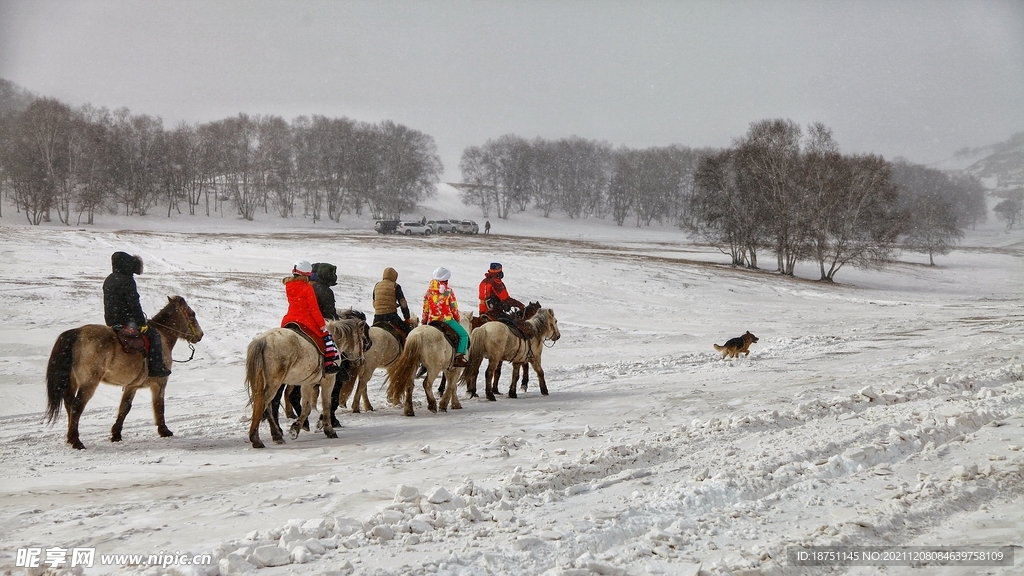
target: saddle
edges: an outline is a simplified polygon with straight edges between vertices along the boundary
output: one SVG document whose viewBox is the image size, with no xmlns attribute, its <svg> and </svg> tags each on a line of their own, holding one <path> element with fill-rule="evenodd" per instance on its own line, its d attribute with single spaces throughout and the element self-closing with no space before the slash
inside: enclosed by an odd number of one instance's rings
<svg viewBox="0 0 1024 576">
<path fill-rule="evenodd" d="M 395 337 L 399 344 L 399 350 L 403 350 L 409 331 L 408 326 L 404 329 L 393 322 L 379 322 L 372 325 L 379 328 Z"/>
<path fill-rule="evenodd" d="M 322 357 L 324 357 L 326 353 L 325 343 L 322 335 L 294 322 L 290 322 L 283 327 L 293 331 L 299 334 L 316 347 Z"/>
<path fill-rule="evenodd" d="M 435 321 L 430 321 L 429 325 L 434 327 L 441 331 L 454 350 L 458 348 L 459 337 L 457 332 L 447 324 L 441 321 Z"/>
<path fill-rule="evenodd" d="M 123 351 L 128 354 L 133 354 L 142 353 L 148 355 L 150 346 L 149 338 L 144 335 L 140 330 L 131 326 L 116 325 L 112 327 Z"/>
</svg>

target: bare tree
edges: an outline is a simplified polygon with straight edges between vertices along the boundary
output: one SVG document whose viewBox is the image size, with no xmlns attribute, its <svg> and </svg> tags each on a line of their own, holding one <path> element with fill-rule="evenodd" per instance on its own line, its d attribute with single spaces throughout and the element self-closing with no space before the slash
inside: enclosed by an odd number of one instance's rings
<svg viewBox="0 0 1024 576">
<path fill-rule="evenodd" d="M 802 196 L 795 180 L 800 160 L 800 143 L 802 131 L 792 120 L 775 119 L 752 123 L 745 137 L 737 143 L 737 164 L 740 171 L 741 186 L 751 186 L 765 212 L 764 216 L 771 226 L 779 273 L 793 275 L 795 265 L 802 255 L 801 251 L 804 247 L 804 230 L 799 224 Z"/>
<path fill-rule="evenodd" d="M 1007 194 L 1007 197 L 995 205 L 993 209 L 999 217 L 1007 222 L 1007 230 L 1012 229 L 1016 223 L 1024 214 L 1024 189 L 1018 189 Z"/>
<path fill-rule="evenodd" d="M 804 156 L 802 179 L 805 195 L 805 225 L 808 230 L 808 254 L 818 264 L 821 281 L 833 282 L 836 273 L 846 264 L 851 263 L 867 267 L 879 267 L 891 261 L 901 226 L 898 209 L 898 192 L 891 180 L 891 165 L 879 156 L 844 157 L 830 150 L 816 149 Z"/>
<path fill-rule="evenodd" d="M 692 235 L 703 239 L 730 256 L 733 265 L 757 268 L 757 251 L 763 246 L 767 231 L 767 225 L 762 215 L 751 188 L 741 186 L 739 170 L 737 166 L 736 151 L 731 149 L 715 153 L 705 153 L 698 162 L 694 177 L 694 186 L 682 221 L 684 226 Z"/>
<path fill-rule="evenodd" d="M 947 175 L 937 170 L 904 162 L 896 162 L 893 167 L 894 179 L 900 187 L 900 205 L 906 216 L 903 241 L 905 249 L 928 254 L 930 265 L 935 266 L 934 256 L 948 254 L 963 235 L 962 224 L 958 221 L 953 184 Z"/>
</svg>

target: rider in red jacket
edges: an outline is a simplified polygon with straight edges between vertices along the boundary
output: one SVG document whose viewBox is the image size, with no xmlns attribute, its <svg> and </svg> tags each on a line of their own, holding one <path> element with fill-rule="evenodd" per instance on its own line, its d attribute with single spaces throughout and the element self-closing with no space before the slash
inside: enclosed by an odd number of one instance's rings
<svg viewBox="0 0 1024 576">
<path fill-rule="evenodd" d="M 337 364 L 338 356 L 336 345 L 326 327 L 326 323 L 320 311 L 315 292 L 310 282 L 312 275 L 312 266 L 308 261 L 300 260 L 293 265 L 292 276 L 283 280 L 289 305 L 288 311 L 282 319 L 281 326 L 285 327 L 288 323 L 295 323 L 305 328 L 307 332 L 320 334 L 324 342 L 324 371 L 328 373 L 337 373 L 341 367 Z"/>
<path fill-rule="evenodd" d="M 487 314 L 494 318 L 505 316 L 509 312 L 510 308 L 515 307 L 520 309 L 524 308 L 523 304 L 510 296 L 503 282 L 503 271 L 500 263 L 491 263 L 489 268 L 479 286 L 479 313 Z"/>
</svg>

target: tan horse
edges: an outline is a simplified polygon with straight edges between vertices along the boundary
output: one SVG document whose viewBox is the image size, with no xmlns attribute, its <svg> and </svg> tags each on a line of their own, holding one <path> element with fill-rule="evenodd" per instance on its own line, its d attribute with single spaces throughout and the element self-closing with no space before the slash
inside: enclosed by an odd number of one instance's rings
<svg viewBox="0 0 1024 576">
<path fill-rule="evenodd" d="M 86 405 L 101 382 L 123 387 L 123 393 L 116 421 L 111 430 L 111 442 L 120 442 L 124 420 L 131 408 L 135 393 L 143 386 L 150 388 L 155 422 L 160 437 L 169 437 L 173 435 L 166 425 L 164 417 L 164 395 L 168 377 L 149 377 L 145 357 L 142 353 L 130 354 L 124 352 L 113 329 L 104 325 L 90 324 L 66 331 L 59 336 L 51 352 L 46 371 L 48 405 L 45 414 L 48 423 L 53 424 L 59 416 L 62 403 L 68 415 L 67 443 L 76 449 L 85 449 L 79 437 L 79 421 Z M 171 366 L 173 348 L 180 336 L 191 344 L 201 341 L 203 334 L 194 312 L 181 296 L 170 296 L 166 306 L 149 321 L 149 326 L 159 332 L 163 343 L 162 355 L 166 366 Z"/>
<path fill-rule="evenodd" d="M 556 341 L 561 337 L 553 310 L 549 308 L 542 308 L 530 319 L 525 322 L 533 328 L 533 337 L 525 341 L 517 335 L 503 322 L 488 322 L 474 330 L 472 334 L 467 367 L 462 375 L 462 382 L 466 384 L 471 397 L 476 396 L 476 381 L 482 361 L 486 358 L 488 362 L 485 374 L 485 390 L 487 399 L 493 401 L 498 390 L 498 381 L 500 377 L 500 365 L 504 360 L 516 364 L 529 363 L 537 373 L 540 389 L 543 396 L 548 394 L 541 358 L 545 340 Z M 515 398 L 515 381 L 508 395 Z"/>
<path fill-rule="evenodd" d="M 404 415 L 414 416 L 412 401 L 412 395 L 416 370 L 421 364 L 427 370 L 423 385 L 430 411 L 436 413 L 438 406 L 432 390 L 434 381 L 442 371 L 448 383 L 456 382 L 463 369 L 452 366 L 455 350 L 439 329 L 429 325 L 419 325 L 411 331 L 401 354 L 388 368 L 388 400 L 393 404 L 404 403 Z M 442 411 L 447 411 L 449 403 L 453 409 L 461 409 L 456 392 L 456 386 L 448 385 L 443 393 L 440 406 Z M 471 326 L 472 313 L 461 314 L 460 323 L 468 332 Z"/>
<path fill-rule="evenodd" d="M 372 325 L 369 330 L 371 345 L 369 349 L 365 351 L 363 365 L 353 376 L 343 383 L 340 392 L 339 401 L 341 405 L 347 405 L 348 399 L 354 389 L 355 395 L 352 400 L 352 413 L 360 413 L 360 402 L 364 410 L 373 412 L 373 408 L 368 399 L 367 384 L 377 368 L 387 368 L 398 359 L 402 351 L 399 343 L 395 336 L 386 330 Z M 410 324 L 414 327 L 418 325 L 420 319 L 413 317 Z"/>
<path fill-rule="evenodd" d="M 314 405 L 318 386 L 321 403 L 321 414 L 330 414 L 331 393 L 335 384 L 335 374 L 326 374 L 323 370 L 323 359 L 318 347 L 291 329 L 275 328 L 264 333 L 252 341 L 247 348 L 246 369 L 246 383 L 253 412 L 250 423 L 249 438 L 253 448 L 265 448 L 259 436 L 259 424 L 266 417 L 274 443 L 284 444 L 282 431 L 275 414 L 270 410 L 272 401 L 285 382 L 302 387 L 302 404 L 300 416 L 291 426 L 290 435 L 295 439 Z M 359 365 L 362 361 L 364 321 L 357 319 L 329 321 L 327 325 L 341 356 Z M 338 437 L 329 418 L 323 418 L 324 433 L 329 439 Z"/>
</svg>

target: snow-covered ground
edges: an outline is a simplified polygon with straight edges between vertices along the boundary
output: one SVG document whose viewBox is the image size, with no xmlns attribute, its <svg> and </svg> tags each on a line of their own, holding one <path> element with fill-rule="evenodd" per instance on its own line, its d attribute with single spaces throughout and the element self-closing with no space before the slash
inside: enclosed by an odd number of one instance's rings
<svg viewBox="0 0 1024 576">
<path fill-rule="evenodd" d="M 100 217 L 96 227 L 31 226 L 5 205 L 0 231 L 0 573 L 14 573 L 18 550 L 91 547 L 99 554 L 213 554 L 211 567 L 95 565 L 84 573 L 183 574 L 563 574 L 1021 574 L 1024 527 L 1024 386 L 1022 282 L 1024 278 L 1024 233 L 1005 233 L 996 221 L 968 234 L 962 247 L 929 268 L 925 256 L 909 254 L 887 271 L 841 270 L 836 286 L 819 284 L 811 267 L 797 269 L 803 279 L 729 268 L 718 252 L 692 243 L 672 227 L 636 228 L 597 220 L 567 221 L 520 214 L 505 222 L 492 218 L 493 236 L 378 237 L 367 219 L 301 228 L 298 221 L 264 217 L 255 223 L 201 216 Z M 354 414 L 342 409 L 338 440 L 313 432 L 260 451 L 248 446 L 244 351 L 251 338 L 278 324 L 286 305 L 280 281 L 297 258 L 338 264 L 337 303 L 370 312 L 370 289 L 386 266 L 395 267 L 414 308 L 435 266 L 446 265 L 463 307 L 473 309 L 477 284 L 490 261 L 502 261 L 512 295 L 554 308 L 563 338 L 543 353 L 550 395 L 541 397 L 534 378 L 518 399 L 464 399 L 462 410 L 430 414 L 418 389 L 415 418 L 386 403 L 380 372 L 369 385 L 374 412 Z M 206 335 L 191 363 L 175 364 L 167 392 L 167 421 L 175 436 L 157 437 L 146 390 L 139 393 L 119 444 L 108 441 L 120 390 L 103 385 L 85 410 L 81 427 L 85 452 L 64 444 L 65 424 L 43 425 L 45 364 L 57 334 L 73 326 L 102 322 L 101 284 L 116 249 L 140 254 L 147 270 L 138 280 L 144 308 L 152 315 L 175 293 L 195 308 Z M 791 546 L 1014 546 L 1015 567 L 793 567 L 786 557 Z M 723 361 L 711 346 L 749 330 L 760 338 L 748 357 Z M 448 188 L 422 210 L 425 216 L 484 219 L 458 204 Z"/>
</svg>

